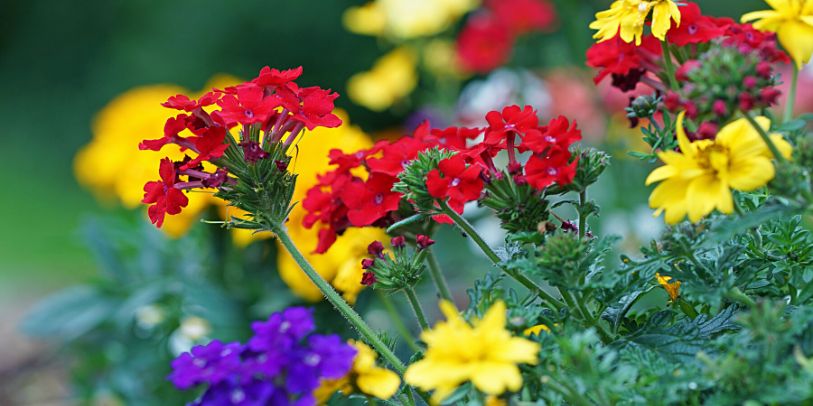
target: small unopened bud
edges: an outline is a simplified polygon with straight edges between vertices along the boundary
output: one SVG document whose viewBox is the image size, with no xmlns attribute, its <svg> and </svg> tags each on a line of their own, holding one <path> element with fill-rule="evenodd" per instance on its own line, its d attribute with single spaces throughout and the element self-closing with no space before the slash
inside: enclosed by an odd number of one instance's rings
<svg viewBox="0 0 813 406">
<path fill-rule="evenodd" d="M 427 248 L 435 243 L 436 242 L 429 237 L 429 236 L 421 234 L 417 236 L 417 243 L 418 247 L 422 250 Z"/>
<path fill-rule="evenodd" d="M 663 102 L 665 108 L 670 111 L 677 111 L 681 106 L 681 98 L 679 94 L 672 91 L 666 92 Z"/>
<path fill-rule="evenodd" d="M 770 79 L 772 75 L 772 68 L 770 63 L 763 61 L 759 62 L 756 66 L 756 71 L 759 76 L 765 79 Z"/>
<path fill-rule="evenodd" d="M 774 87 L 766 87 L 761 90 L 759 96 L 760 102 L 766 105 L 772 105 L 776 104 L 778 99 L 781 94 L 779 90 Z"/>
<path fill-rule="evenodd" d="M 371 258 L 365 258 L 361 260 L 362 269 L 368 269 L 372 267 L 375 263 L 375 259 Z"/>
<path fill-rule="evenodd" d="M 757 87 L 758 83 L 758 81 L 756 77 L 750 76 L 748 76 L 743 79 L 743 84 L 745 88 L 750 89 Z"/>
<path fill-rule="evenodd" d="M 753 96 L 748 93 L 744 92 L 739 95 L 739 103 L 738 103 L 740 110 L 745 111 L 749 111 L 753 109 L 755 105 L 755 101 Z"/>
<path fill-rule="evenodd" d="M 373 285 L 376 281 L 376 277 L 374 273 L 369 271 L 363 273 L 361 283 L 362 285 L 369 286 Z"/>
<path fill-rule="evenodd" d="M 391 239 L 391 244 L 393 248 L 403 248 L 405 245 L 405 238 L 402 236 L 396 236 Z"/>
<path fill-rule="evenodd" d="M 379 258 L 384 258 L 383 252 L 384 248 L 383 244 L 379 241 L 373 241 L 373 242 L 369 244 L 367 249 L 369 254 L 375 256 Z"/>
<path fill-rule="evenodd" d="M 699 127 L 697 133 L 697 139 L 714 139 L 719 131 L 719 127 L 717 124 L 710 122 L 703 122 Z"/>
<path fill-rule="evenodd" d="M 718 116 L 719 117 L 723 117 L 727 115 L 728 113 L 728 108 L 726 102 L 722 100 L 716 100 L 713 104 L 712 109 L 714 114 Z"/>
</svg>

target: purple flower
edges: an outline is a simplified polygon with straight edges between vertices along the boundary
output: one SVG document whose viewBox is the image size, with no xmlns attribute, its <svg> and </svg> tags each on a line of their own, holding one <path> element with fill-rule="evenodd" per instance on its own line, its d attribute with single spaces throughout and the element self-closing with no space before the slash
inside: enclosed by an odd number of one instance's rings
<svg viewBox="0 0 813 406">
<path fill-rule="evenodd" d="M 241 365 L 240 355 L 244 347 L 239 343 L 232 343 L 224 344 L 218 340 L 213 340 L 209 344 L 193 347 L 191 352 L 183 353 L 172 362 L 173 371 L 169 377 L 175 386 L 181 389 L 186 389 L 202 383 L 216 384 L 235 373 L 239 372 Z"/>
<path fill-rule="evenodd" d="M 275 405 L 306 406 L 315 404 L 313 393 L 323 379 L 336 379 L 348 374 L 357 351 L 336 335 L 323 335 L 311 334 L 315 328 L 310 309 L 294 307 L 272 314 L 267 321 L 252 323 L 254 334 L 245 346 L 238 343 L 224 344 L 216 340 L 206 345 L 194 347 L 190 352 L 182 354 L 172 362 L 173 371 L 168 378 L 180 389 L 188 389 L 197 385 L 207 384 L 208 388 L 193 405 L 233 405 L 238 406 Z"/>
</svg>

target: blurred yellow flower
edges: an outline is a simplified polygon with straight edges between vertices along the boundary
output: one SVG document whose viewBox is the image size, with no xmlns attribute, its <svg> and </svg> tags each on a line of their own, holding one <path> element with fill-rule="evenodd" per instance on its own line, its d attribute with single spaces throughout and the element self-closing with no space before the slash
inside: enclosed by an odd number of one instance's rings
<svg viewBox="0 0 813 406">
<path fill-rule="evenodd" d="M 356 391 L 385 400 L 389 399 L 397 392 L 400 385 L 400 378 L 396 373 L 390 370 L 376 365 L 377 353 L 361 341 L 349 340 L 349 343 L 355 347 L 357 353 L 350 371 L 346 377 L 336 380 L 324 380 L 314 394 L 317 399 L 318 404 L 323 404 L 337 391 L 347 395 Z"/>
<path fill-rule="evenodd" d="M 798 68 L 809 62 L 813 53 L 813 0 L 764 0 L 774 10 L 765 10 L 747 13 L 741 17 L 741 22 L 748 22 L 755 21 L 753 24 L 755 28 L 764 31 L 776 32 L 780 42 L 793 58 Z"/>
<path fill-rule="evenodd" d="M 411 93 L 417 84 L 416 57 L 408 47 L 400 47 L 383 56 L 378 60 L 370 71 L 361 72 L 352 76 L 347 83 L 348 96 L 355 102 L 374 111 L 381 111 L 388 108 Z"/>
<path fill-rule="evenodd" d="M 466 75 L 459 62 L 455 48 L 455 44 L 451 41 L 443 39 L 435 39 L 430 41 L 423 47 L 422 56 L 423 66 L 431 73 L 437 77 L 445 77 L 464 78 Z"/>
<path fill-rule="evenodd" d="M 663 276 L 656 272 L 656 279 L 658 283 L 662 286 L 669 296 L 672 301 L 676 301 L 679 295 L 679 290 L 681 282 L 676 280 L 672 281 L 673 278 L 669 276 Z"/>
<path fill-rule="evenodd" d="M 661 40 L 665 39 L 666 34 L 670 28 L 672 19 L 678 27 L 681 21 L 681 13 L 676 3 L 672 0 L 617 0 L 611 4 L 609 10 L 601 11 L 596 14 L 596 19 L 588 27 L 599 31 L 593 36 L 601 42 L 611 39 L 620 33 L 621 39 L 628 43 L 634 42 L 640 46 L 647 17 L 652 11 L 652 20 L 651 29 L 653 36 Z"/>
<path fill-rule="evenodd" d="M 472 327 L 462 318 L 453 304 L 443 300 L 439 306 L 446 317 L 446 322 L 438 322 L 433 329 L 424 331 L 420 336 L 427 346 L 427 350 L 423 359 L 410 365 L 405 374 L 405 381 L 423 390 L 434 390 L 432 397 L 433 402 L 440 402 L 451 394 L 458 386 L 470 380 L 476 388 L 488 395 L 499 395 L 507 390 L 516 392 L 521 386 L 523 381 L 517 363 L 537 364 L 540 348 L 538 344 L 523 338 L 514 337 L 505 329 L 506 317 L 506 307 L 503 301 L 495 302 L 481 320 L 475 320 Z"/>
<path fill-rule="evenodd" d="M 371 139 L 359 128 L 350 124 L 347 116 L 344 112 L 336 112 L 344 123 L 336 128 L 319 128 L 305 134 L 298 143 L 290 169 L 298 175 L 292 201 L 297 203 L 289 216 L 288 222 L 289 234 L 298 247 L 301 247 L 306 258 L 323 277 L 341 292 L 346 300 L 353 303 L 363 287 L 361 280 L 363 272 L 360 262 L 367 254 L 367 247 L 373 240 L 384 240 L 387 235 L 379 228 L 351 228 L 338 238 L 335 244 L 324 254 L 315 254 L 309 253 L 316 248 L 318 240 L 318 231 L 314 229 L 305 229 L 301 224 L 306 213 L 299 203 L 305 198 L 307 191 L 317 183 L 317 175 L 328 170 L 329 166 L 328 153 L 333 149 L 339 149 L 348 153 L 363 149 L 370 148 L 373 144 Z M 288 255 L 279 255 L 278 260 L 279 275 L 295 293 L 306 300 L 317 301 L 322 298 L 322 294 Z"/>
<path fill-rule="evenodd" d="M 171 146 L 160 152 L 152 151 L 139 151 L 138 145 L 141 140 L 162 134 L 165 121 L 172 113 L 161 105 L 170 96 L 181 93 L 189 93 L 186 89 L 172 85 L 150 85 L 136 88 L 123 93 L 105 106 L 97 115 L 92 126 L 93 139 L 76 154 L 74 161 L 74 171 L 79 183 L 90 189 L 100 200 L 117 201 L 129 208 L 139 207 L 144 194 L 143 185 L 156 177 L 159 160 L 165 156 L 179 161 L 184 155 L 177 146 Z M 180 215 L 167 217 L 162 230 L 172 237 L 178 237 L 186 233 L 205 208 L 215 201 L 209 193 L 188 193 L 189 204 Z M 222 87 L 238 83 L 238 79 L 225 75 L 219 75 L 212 78 L 205 88 Z"/>
<path fill-rule="evenodd" d="M 688 214 L 690 222 L 696 222 L 716 209 L 725 214 L 733 212 L 733 201 L 731 190 L 752 191 L 766 185 L 775 175 L 771 152 L 756 130 L 743 118 L 733 122 L 722 128 L 714 140 L 702 140 L 690 142 L 683 127 L 685 112 L 679 115 L 677 122 L 677 136 L 681 152 L 664 151 L 657 153 L 665 165 L 655 169 L 646 180 L 647 185 L 657 182 L 662 182 L 653 190 L 649 200 L 650 207 L 657 209 L 655 215 L 665 212 L 665 221 L 671 225 L 679 222 Z M 779 134 L 771 134 L 770 138 L 784 157 L 789 158 L 792 148 Z M 770 130 L 770 119 L 757 116 L 756 121 L 766 131 Z"/>
<path fill-rule="evenodd" d="M 435 35 L 445 30 L 466 13 L 477 7 L 479 1 L 471 0 L 375 0 L 364 5 L 347 9 L 344 14 L 343 21 L 346 28 L 352 32 L 365 35 L 382 36 L 391 36 L 397 39 L 407 39 Z"/>
</svg>

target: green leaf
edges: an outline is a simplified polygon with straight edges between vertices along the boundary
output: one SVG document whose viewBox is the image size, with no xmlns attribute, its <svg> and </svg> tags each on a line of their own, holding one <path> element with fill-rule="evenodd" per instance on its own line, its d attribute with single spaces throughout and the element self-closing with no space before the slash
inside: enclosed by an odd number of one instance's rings
<svg viewBox="0 0 813 406">
<path fill-rule="evenodd" d="M 116 309 L 116 302 L 89 286 L 77 286 L 62 291 L 45 299 L 34 308 L 22 324 L 22 329 L 26 334 L 40 338 L 49 339 L 57 338 L 63 341 L 71 341 L 91 331 L 111 316 Z"/>
</svg>

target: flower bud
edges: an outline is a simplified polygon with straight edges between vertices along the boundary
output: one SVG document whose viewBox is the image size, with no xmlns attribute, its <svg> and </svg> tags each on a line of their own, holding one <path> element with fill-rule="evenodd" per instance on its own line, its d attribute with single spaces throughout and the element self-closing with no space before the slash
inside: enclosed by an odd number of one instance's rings
<svg viewBox="0 0 813 406">
<path fill-rule="evenodd" d="M 384 258 L 383 252 L 384 248 L 383 244 L 379 241 L 374 241 L 368 245 L 368 253 L 379 258 Z"/>
<path fill-rule="evenodd" d="M 748 93 L 744 92 L 739 95 L 738 99 L 739 99 L 738 106 L 739 104 L 739 109 L 746 112 L 752 110 L 755 106 L 755 101 L 753 96 Z"/>
<path fill-rule="evenodd" d="M 682 104 L 681 98 L 679 94 L 673 91 L 666 92 L 663 102 L 665 108 L 670 111 L 676 111 L 680 109 Z"/>
<path fill-rule="evenodd" d="M 772 72 L 773 70 L 771 64 L 767 62 L 763 61 L 760 61 L 756 66 L 756 71 L 759 76 L 764 79 L 770 79 L 772 76 Z"/>
<path fill-rule="evenodd" d="M 723 117 L 727 115 L 728 113 L 728 107 L 725 101 L 721 100 L 716 100 L 713 104 L 712 109 L 713 113 L 719 117 Z"/>
<path fill-rule="evenodd" d="M 371 258 L 365 258 L 361 260 L 362 269 L 370 269 L 375 263 L 375 259 Z"/>
<path fill-rule="evenodd" d="M 421 234 L 417 236 L 417 244 L 420 250 L 426 249 L 427 248 L 435 243 L 436 242 L 429 237 L 429 236 Z"/>
<path fill-rule="evenodd" d="M 743 79 L 743 86 L 748 89 L 753 89 L 757 87 L 758 83 L 758 81 L 756 77 L 752 76 L 748 76 Z"/>
<path fill-rule="evenodd" d="M 699 127 L 696 136 L 697 139 L 714 139 L 719 131 L 719 127 L 717 124 L 710 122 L 703 122 Z"/>
<path fill-rule="evenodd" d="M 403 248 L 405 245 L 405 238 L 402 236 L 396 236 L 391 239 L 391 246 L 394 248 Z"/>
<path fill-rule="evenodd" d="M 362 277 L 361 284 L 367 286 L 372 286 L 376 281 L 376 277 L 374 273 L 369 271 L 367 271 L 363 273 Z"/>
<path fill-rule="evenodd" d="M 768 87 L 761 89 L 759 96 L 761 103 L 769 106 L 776 104 L 778 99 L 781 94 L 779 90 L 774 87 Z"/>
</svg>

